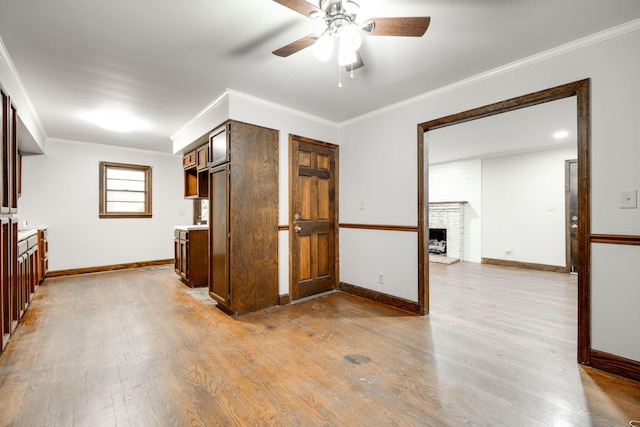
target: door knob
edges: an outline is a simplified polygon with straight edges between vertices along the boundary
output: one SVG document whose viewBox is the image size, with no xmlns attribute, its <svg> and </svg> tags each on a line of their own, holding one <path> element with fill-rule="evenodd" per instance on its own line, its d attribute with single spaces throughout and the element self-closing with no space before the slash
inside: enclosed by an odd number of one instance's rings
<svg viewBox="0 0 640 427">
<path fill-rule="evenodd" d="M 571 228 L 576 229 L 578 228 L 578 225 L 577 224 L 573 224 L 572 223 Z"/>
<path fill-rule="evenodd" d="M 294 229 L 295 232 L 298 233 L 301 231 L 301 227 L 299 226 L 295 226 Z"/>
</svg>

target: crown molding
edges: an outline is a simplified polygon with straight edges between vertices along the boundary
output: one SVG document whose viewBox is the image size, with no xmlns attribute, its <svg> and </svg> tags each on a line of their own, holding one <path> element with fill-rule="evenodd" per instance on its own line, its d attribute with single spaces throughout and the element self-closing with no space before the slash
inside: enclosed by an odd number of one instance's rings
<svg viewBox="0 0 640 427">
<path fill-rule="evenodd" d="M 40 118 L 17 71 L 6 47 L 0 36 L 0 63 L 5 69 L 7 73 L 9 81 L 2 82 L 12 98 L 16 103 L 18 110 L 18 114 L 38 145 L 43 148 L 47 138 L 47 134 Z"/>
<path fill-rule="evenodd" d="M 455 91 L 468 86 L 523 68 L 566 54 L 636 31 L 640 30 L 640 18 L 627 23 L 616 26 L 588 36 L 530 56 L 476 75 L 410 98 L 404 100 L 339 123 L 340 128 L 359 121 L 365 119 L 390 111 L 433 97 Z"/>
<path fill-rule="evenodd" d="M 301 111 L 270 101 L 230 89 L 225 92 L 234 97 L 243 99 L 249 102 L 267 107 L 272 110 L 277 110 L 287 114 L 291 115 L 323 125 L 331 127 L 337 128 L 339 124 L 335 122 Z"/>
<path fill-rule="evenodd" d="M 210 111 L 215 108 L 224 101 L 229 98 L 229 90 L 227 89 L 215 98 L 200 111 L 170 136 L 170 140 L 175 140 L 180 134 L 184 132 Z"/>
</svg>

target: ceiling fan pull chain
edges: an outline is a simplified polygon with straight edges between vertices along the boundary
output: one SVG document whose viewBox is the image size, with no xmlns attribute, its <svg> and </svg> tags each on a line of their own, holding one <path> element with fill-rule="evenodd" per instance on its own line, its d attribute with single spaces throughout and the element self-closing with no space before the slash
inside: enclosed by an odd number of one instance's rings
<svg viewBox="0 0 640 427">
<path fill-rule="evenodd" d="M 342 88 L 341 73 L 341 67 L 339 63 L 338 64 L 338 78 L 339 76 L 338 83 L 338 87 L 341 88 Z"/>
</svg>

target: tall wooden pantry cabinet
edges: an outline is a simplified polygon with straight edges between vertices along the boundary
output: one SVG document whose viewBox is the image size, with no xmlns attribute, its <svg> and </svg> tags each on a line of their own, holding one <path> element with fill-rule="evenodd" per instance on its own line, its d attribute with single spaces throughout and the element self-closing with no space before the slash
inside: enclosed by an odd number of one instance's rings
<svg viewBox="0 0 640 427">
<path fill-rule="evenodd" d="M 232 314 L 244 314 L 278 304 L 278 191 L 279 133 L 275 130 L 236 121 L 228 121 L 210 134 L 209 147 L 209 231 L 209 293 L 217 302 L 219 307 Z"/>
</svg>

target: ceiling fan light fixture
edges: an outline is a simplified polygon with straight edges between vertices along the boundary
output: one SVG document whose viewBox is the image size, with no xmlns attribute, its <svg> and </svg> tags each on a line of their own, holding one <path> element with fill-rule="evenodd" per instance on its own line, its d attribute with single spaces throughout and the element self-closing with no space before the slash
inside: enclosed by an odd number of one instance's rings
<svg viewBox="0 0 640 427">
<path fill-rule="evenodd" d="M 346 48 L 341 44 L 338 51 L 338 60 L 339 66 L 344 66 L 355 63 L 357 59 L 356 51 Z"/>
<path fill-rule="evenodd" d="M 329 60 L 332 54 L 334 41 L 332 36 L 329 32 L 325 32 L 316 42 L 313 46 L 312 50 L 314 55 L 320 60 L 325 62 Z"/>
<path fill-rule="evenodd" d="M 362 38 L 358 29 L 353 25 L 349 24 L 344 26 L 340 28 L 339 39 L 340 37 L 340 47 L 343 47 L 348 50 L 355 51 L 359 49 L 362 43 Z"/>
<path fill-rule="evenodd" d="M 360 8 L 359 4 L 352 0 L 343 0 L 342 3 L 342 7 L 347 13 L 351 15 L 355 15 L 359 12 Z"/>
</svg>

